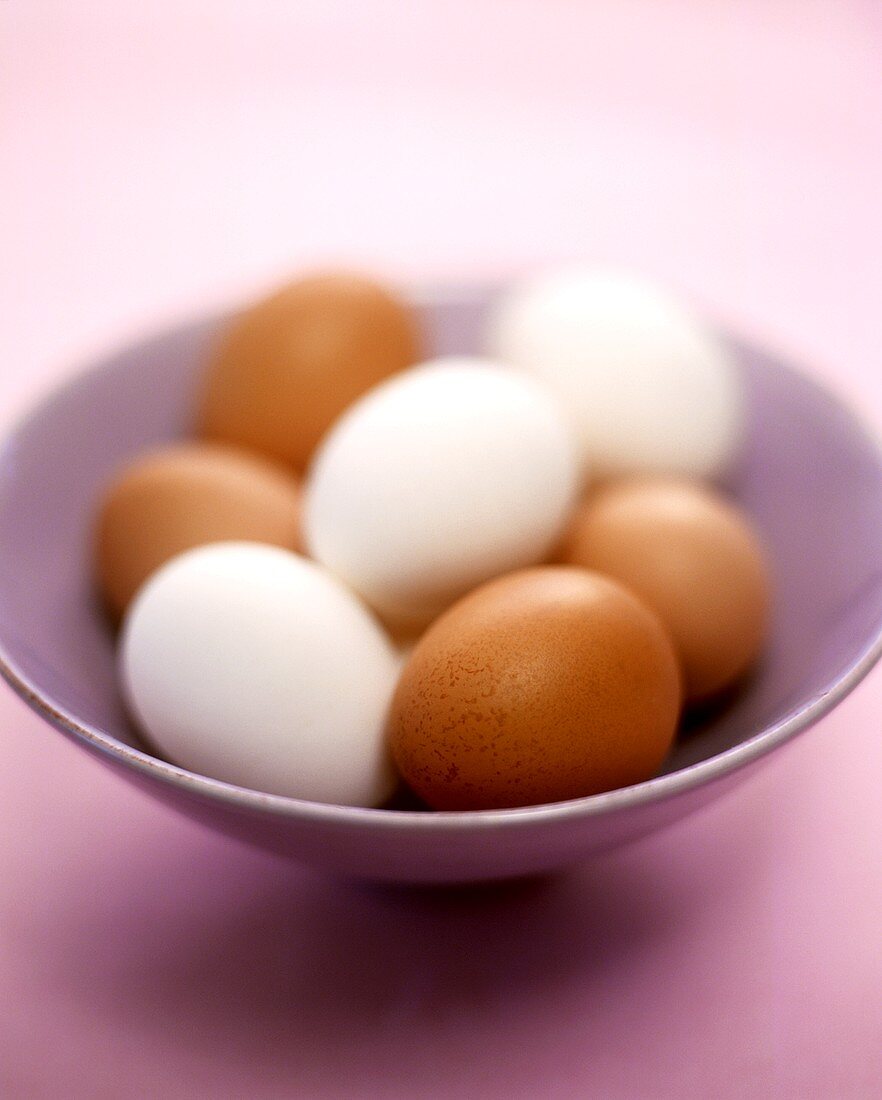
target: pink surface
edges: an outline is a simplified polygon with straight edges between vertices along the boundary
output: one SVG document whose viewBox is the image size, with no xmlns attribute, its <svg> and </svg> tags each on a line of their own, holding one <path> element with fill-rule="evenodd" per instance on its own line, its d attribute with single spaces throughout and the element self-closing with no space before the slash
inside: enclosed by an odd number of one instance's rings
<svg viewBox="0 0 882 1100">
<path fill-rule="evenodd" d="M 408 278 L 485 277 L 575 255 L 629 263 L 681 287 L 742 331 L 800 358 L 882 427 L 878 302 L 882 177 L 882 21 L 878 4 L 624 2 L 611 4 L 502 0 L 436 3 L 210 3 L 157 6 L 12 0 L 0 5 L 0 409 L 4 423 L 87 356 L 171 319 L 241 297 L 304 263 L 340 258 Z M 6 689 L 0 695 L 0 1089 L 3 1097 L 699 1097 L 874 1098 L 882 1088 L 881 670 L 744 790 L 664 834 L 543 885 L 460 893 L 379 891 L 331 881 L 202 832 L 128 789 L 35 719 Z"/>
</svg>

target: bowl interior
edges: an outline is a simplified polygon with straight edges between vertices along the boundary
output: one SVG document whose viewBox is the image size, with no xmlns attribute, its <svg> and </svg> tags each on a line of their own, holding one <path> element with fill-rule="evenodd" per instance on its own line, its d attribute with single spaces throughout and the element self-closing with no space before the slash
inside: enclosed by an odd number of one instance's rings
<svg viewBox="0 0 882 1100">
<path fill-rule="evenodd" d="M 114 637 L 93 594 L 90 569 L 91 525 L 100 488 L 120 463 L 153 444 L 188 434 L 204 358 L 219 320 L 180 329 L 122 352 L 63 388 L 11 435 L 0 453 L 0 650 L 16 677 L 60 715 L 112 741 L 142 748 L 121 706 L 114 675 Z M 749 431 L 742 457 L 728 486 L 756 521 L 771 555 L 775 598 L 770 645 L 753 678 L 727 708 L 698 724 L 679 744 L 666 765 L 669 772 L 708 758 L 767 731 L 826 695 L 875 643 L 882 623 L 882 467 L 877 449 L 848 412 L 810 381 L 747 346 L 734 345 L 747 390 Z M 430 299 L 420 307 L 434 352 L 474 351 L 488 296 L 473 293 L 460 299 Z"/>
</svg>

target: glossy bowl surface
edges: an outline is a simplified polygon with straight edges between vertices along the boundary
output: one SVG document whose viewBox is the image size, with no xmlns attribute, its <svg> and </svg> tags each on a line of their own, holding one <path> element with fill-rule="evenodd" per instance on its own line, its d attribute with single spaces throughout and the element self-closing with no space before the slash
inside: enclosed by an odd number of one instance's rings
<svg viewBox="0 0 882 1100">
<path fill-rule="evenodd" d="M 729 487 L 758 523 L 771 555 L 775 595 L 772 641 L 754 678 L 728 708 L 700 724 L 681 740 L 662 775 L 643 784 L 581 800 L 516 810 L 451 814 L 345 808 L 309 803 L 245 790 L 182 770 L 148 755 L 126 718 L 115 686 L 113 637 L 91 590 L 89 564 L 91 519 L 99 488 L 120 463 L 147 447 L 188 433 L 204 357 L 221 318 L 183 327 L 121 352 L 78 377 L 45 401 L 8 437 L 0 451 L 0 672 L 44 719 L 130 781 L 177 810 L 222 831 L 305 862 L 366 878 L 415 882 L 472 881 L 547 871 L 657 829 L 708 802 L 744 779 L 770 755 L 822 717 L 865 676 L 882 651 L 882 457 L 853 415 L 813 382 L 751 347 L 732 341 L 746 385 L 749 434 Z M 417 298 L 434 352 L 467 352 L 476 348 L 489 293 L 475 290 L 458 294 L 425 294 Z"/>
</svg>

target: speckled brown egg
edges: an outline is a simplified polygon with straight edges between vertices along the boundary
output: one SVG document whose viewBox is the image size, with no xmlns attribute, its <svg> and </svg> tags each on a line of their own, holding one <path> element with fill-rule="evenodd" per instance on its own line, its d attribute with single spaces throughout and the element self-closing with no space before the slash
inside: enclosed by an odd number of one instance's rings
<svg viewBox="0 0 882 1100">
<path fill-rule="evenodd" d="M 636 783 L 654 775 L 668 752 L 676 730 L 680 703 L 679 672 L 671 641 L 655 614 L 614 580 L 577 568 L 542 566 L 509 574 L 479 587 L 440 617 L 420 639 L 404 668 L 390 709 L 389 734 L 393 755 L 405 781 L 428 805 L 439 810 L 477 810 L 538 804 L 580 797 Z"/>
<path fill-rule="evenodd" d="M 123 469 L 106 489 L 100 505 L 95 534 L 96 571 L 100 589 L 111 612 L 119 618 L 145 580 L 164 563 L 181 552 L 207 543 L 232 540 L 256 541 L 293 549 L 300 548 L 300 483 L 287 470 L 258 457 L 226 447 L 211 444 L 181 443 L 152 450 Z"/>
<path fill-rule="evenodd" d="M 711 488 L 693 481 L 664 478 L 640 478 L 607 484 L 585 499 L 573 521 L 560 558 L 564 561 L 608 574 L 630 588 L 660 616 L 673 638 L 682 665 L 686 699 L 693 702 L 708 699 L 734 683 L 757 660 L 767 629 L 770 586 L 764 551 L 749 519 L 738 507 Z"/>
<path fill-rule="evenodd" d="M 205 437 L 251 448 L 303 471 L 324 431 L 358 396 L 393 373 L 411 365 L 421 358 L 420 339 L 412 310 L 391 291 L 373 281 L 353 274 L 329 273 L 303 278 L 290 284 L 241 313 L 222 335 L 209 365 L 201 412 L 201 434 Z"/>
</svg>

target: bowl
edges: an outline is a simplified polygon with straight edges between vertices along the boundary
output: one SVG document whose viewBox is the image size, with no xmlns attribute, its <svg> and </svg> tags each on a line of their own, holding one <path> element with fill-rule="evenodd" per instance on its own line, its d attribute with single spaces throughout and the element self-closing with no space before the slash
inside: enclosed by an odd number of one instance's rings
<svg viewBox="0 0 882 1100">
<path fill-rule="evenodd" d="M 126 717 L 116 688 L 114 638 L 90 584 L 90 527 L 100 487 L 122 462 L 153 445 L 187 435 L 207 350 L 223 316 L 181 327 L 119 353 L 77 377 L 40 405 L 0 447 L 0 672 L 39 716 L 130 783 L 198 822 L 301 862 L 366 879 L 406 882 L 470 882 L 548 872 L 660 828 L 692 812 L 748 779 L 756 769 L 838 703 L 872 667 L 882 653 L 882 456 L 855 416 L 815 383 L 748 344 L 729 338 L 746 386 L 748 431 L 744 451 L 727 487 L 754 518 L 766 542 L 773 572 L 774 598 L 771 641 L 751 680 L 729 705 L 694 725 L 677 745 L 660 776 L 634 786 L 568 802 L 500 811 L 443 813 L 323 805 L 244 789 L 187 771 L 149 755 Z M 414 295 L 434 353 L 461 353 L 478 348 L 481 322 L 493 293 L 487 289 Z"/>
</svg>

